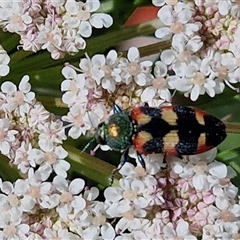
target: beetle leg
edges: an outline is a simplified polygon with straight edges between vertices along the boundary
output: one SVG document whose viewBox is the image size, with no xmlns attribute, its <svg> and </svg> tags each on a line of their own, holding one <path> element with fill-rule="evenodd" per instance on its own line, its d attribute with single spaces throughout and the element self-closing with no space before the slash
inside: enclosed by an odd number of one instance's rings
<svg viewBox="0 0 240 240">
<path fill-rule="evenodd" d="M 163 162 L 163 163 L 167 163 L 166 162 L 167 153 L 164 153 Z"/>
<path fill-rule="evenodd" d="M 146 170 L 146 165 L 144 160 L 142 156 L 140 156 L 142 155 L 137 152 L 137 156 L 138 160 L 143 168 Z"/>
<path fill-rule="evenodd" d="M 114 104 L 113 111 L 114 109 L 114 114 L 122 112 L 122 109 L 116 104 Z"/>
<path fill-rule="evenodd" d="M 144 102 L 143 105 L 143 107 L 149 107 L 149 104 L 146 102 Z"/>
<path fill-rule="evenodd" d="M 113 169 L 113 170 L 109 178 L 109 182 L 111 186 L 112 185 L 115 173 L 121 169 L 126 162 L 128 158 L 129 149 L 127 149 L 122 155 L 120 161 L 120 162 L 117 168 Z"/>
<path fill-rule="evenodd" d="M 180 159 L 183 159 L 183 157 L 179 152 L 176 156 Z"/>
</svg>

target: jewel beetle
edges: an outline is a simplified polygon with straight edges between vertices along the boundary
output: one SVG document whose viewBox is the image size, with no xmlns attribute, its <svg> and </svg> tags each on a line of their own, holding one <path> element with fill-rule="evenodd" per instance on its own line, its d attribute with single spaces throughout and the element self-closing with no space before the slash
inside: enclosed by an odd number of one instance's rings
<svg viewBox="0 0 240 240">
<path fill-rule="evenodd" d="M 106 121 L 99 124 L 98 129 L 95 135 L 95 139 L 98 144 L 103 145 L 107 144 L 111 149 L 123 152 L 119 166 L 116 170 L 120 169 L 128 159 L 128 152 L 131 145 L 136 151 L 138 160 L 144 169 L 145 167 L 145 163 L 142 155 L 145 155 L 153 153 L 163 153 L 177 156 L 198 154 L 204 152 L 213 148 L 220 144 L 226 137 L 226 128 L 223 122 L 214 116 L 202 110 L 180 105 L 172 106 L 165 106 L 158 108 L 149 107 L 147 103 L 142 106 L 133 108 L 129 113 L 122 111 L 118 105 L 114 105 L 114 114 Z"/>
</svg>

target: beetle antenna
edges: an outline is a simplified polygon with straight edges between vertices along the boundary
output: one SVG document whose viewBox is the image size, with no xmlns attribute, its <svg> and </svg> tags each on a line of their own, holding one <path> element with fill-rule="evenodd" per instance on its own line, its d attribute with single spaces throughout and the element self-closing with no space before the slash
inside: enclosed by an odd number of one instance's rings
<svg viewBox="0 0 240 240">
<path fill-rule="evenodd" d="M 117 113 L 123 112 L 122 111 L 122 109 L 116 104 L 114 104 L 113 111 L 114 109 L 114 114 Z"/>
<path fill-rule="evenodd" d="M 95 138 L 92 138 L 84 147 L 81 152 L 85 152 L 87 149 L 91 144 L 92 143 L 95 141 Z"/>
</svg>

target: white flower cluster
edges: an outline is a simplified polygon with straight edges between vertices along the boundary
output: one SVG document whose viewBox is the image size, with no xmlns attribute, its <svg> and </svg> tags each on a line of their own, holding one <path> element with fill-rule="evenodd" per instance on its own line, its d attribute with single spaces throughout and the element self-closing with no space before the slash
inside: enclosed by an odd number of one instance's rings
<svg viewBox="0 0 240 240">
<path fill-rule="evenodd" d="M 68 154 L 62 146 L 63 140 L 66 139 L 65 132 L 62 121 L 57 119 L 45 109 L 41 103 L 36 101 L 35 94 L 31 91 L 31 87 L 28 76 L 24 76 L 20 82 L 18 87 L 8 80 L 1 85 L 0 100 L 0 152 L 9 158 L 11 164 L 16 165 L 25 179 L 19 179 L 13 183 L 7 181 L 3 182 L 0 178 L 0 206 L 1 210 L 0 221 L 0 239 L 12 240 L 19 239 L 53 239 L 57 238 L 66 239 L 94 239 L 100 236 L 104 239 L 113 239 L 115 235 L 114 228 L 107 220 L 103 202 L 95 201 L 99 194 L 99 190 L 94 187 L 90 189 L 86 187 L 84 180 L 78 178 L 71 181 L 66 180 L 67 175 L 70 165 L 65 159 Z M 49 181 L 51 175 L 53 180 Z"/>
<path fill-rule="evenodd" d="M 172 1 L 152 0 L 153 4 L 161 7 L 158 13 L 158 17 L 165 26 L 155 31 L 155 36 L 163 41 L 167 40 L 171 40 L 171 49 L 167 49 L 162 52 L 160 57 L 161 61 L 174 76 L 174 88 L 185 93 L 185 96 L 190 96 L 191 100 L 196 101 L 199 95 L 208 94 L 211 98 L 217 94 L 222 93 L 226 85 L 239 92 L 239 89 L 232 86 L 232 84 L 240 82 L 239 76 L 240 72 L 239 62 L 240 52 L 239 44 L 240 22 L 239 5 L 237 1 Z"/>
<path fill-rule="evenodd" d="M 126 239 L 161 239 L 165 240 L 174 239 L 190 239 L 195 240 L 199 237 L 206 240 L 226 240 L 239 239 L 240 235 L 240 205 L 237 197 L 238 189 L 230 181 L 236 174 L 233 169 L 215 160 L 216 153 L 216 149 L 197 155 L 185 157 L 181 159 L 169 156 L 167 158 L 167 167 L 162 164 L 162 154 L 148 155 L 146 161 L 148 167 L 146 171 L 140 166 L 134 167 L 131 163 L 126 163 L 119 172 L 124 176 L 119 182 L 119 186 L 113 187 L 108 187 L 104 192 L 106 208 L 106 212 L 109 218 L 117 219 L 115 227 L 116 234 L 119 235 L 115 239 L 121 240 Z"/>
<path fill-rule="evenodd" d="M 207 240 L 214 239 L 218 240 L 239 239 L 240 225 L 240 202 L 237 196 L 238 189 L 229 181 L 237 174 L 231 168 L 215 160 L 216 149 L 198 155 L 181 158 L 168 156 L 164 164 L 162 154 L 149 155 L 145 158 L 146 164 L 146 171 L 140 166 L 135 167 L 129 163 L 125 164 L 120 171 L 123 177 L 119 181 L 119 186 L 111 186 L 105 189 L 104 193 L 105 201 L 98 201 L 99 191 L 96 187 L 88 188 L 83 179 L 77 178 L 71 181 L 66 180 L 69 163 L 65 160 L 67 153 L 61 145 L 66 138 L 62 122 L 56 119 L 35 100 L 35 95 L 31 90 L 28 76 L 24 76 L 17 88 L 12 82 L 4 82 L 1 87 L 0 100 L 0 151 L 10 159 L 24 175 L 24 179 L 19 179 L 13 183 L 0 180 L 0 238 L 10 240 L 15 239 L 38 240 L 59 238 L 66 239 L 115 239 L 119 240 L 128 239 L 160 239 L 167 240 L 177 238 L 196 240 L 198 235 Z M 71 91 L 65 93 L 76 99 L 80 96 L 73 95 L 74 89 L 85 91 L 77 81 L 65 80 Z M 66 72 L 71 72 L 69 76 L 78 77 L 72 68 L 68 67 Z M 133 81 L 137 81 L 137 76 L 132 76 Z M 130 154 L 135 157 L 134 153 Z"/>
<path fill-rule="evenodd" d="M 61 145 L 66 136 L 63 127 L 63 123 L 59 120 L 54 118 L 43 106 L 43 105 L 35 100 L 35 94 L 31 90 L 31 86 L 29 82 L 29 76 L 25 75 L 22 79 L 18 87 L 8 80 L 1 85 L 0 100 L 0 151 L 9 158 L 12 164 L 16 165 L 21 172 L 25 174 L 31 169 L 38 168 L 37 172 L 43 174 L 46 180 L 53 171 L 58 175 L 65 177 L 67 176 L 66 172 L 70 167 L 69 163 L 64 160 L 68 154 Z"/>
<path fill-rule="evenodd" d="M 96 239 L 101 236 L 104 239 L 113 239 L 115 235 L 114 228 L 106 220 L 106 215 L 103 202 L 95 201 L 99 194 L 98 189 L 94 187 L 90 189 L 84 189 L 86 183 L 81 179 L 77 178 L 70 182 L 60 176 L 55 176 L 52 182 L 45 181 L 43 175 L 30 170 L 27 179 L 20 179 L 13 183 L 0 181 L 0 188 L 1 192 L 0 197 L 0 205 L 1 209 L 0 222 L 0 238 L 8 240 L 23 239 L 29 240 L 34 239 L 44 240 L 45 239 L 65 239 L 78 240 L 80 236 L 83 239 Z"/>
<path fill-rule="evenodd" d="M 65 92 L 62 97 L 63 102 L 68 105 L 69 111 L 68 115 L 61 118 L 65 121 L 69 122 L 72 126 L 68 134 L 75 139 L 88 130 L 92 128 L 96 128 L 100 122 L 104 121 L 107 117 L 112 108 L 113 104 L 116 103 L 124 109 L 130 108 L 142 102 L 147 102 L 152 106 L 158 106 L 165 101 L 170 101 L 171 95 L 169 89 L 168 81 L 171 82 L 171 77 L 163 78 L 166 73 L 166 66 L 157 62 L 154 70 L 154 74 L 151 73 L 153 63 L 150 61 L 141 61 L 139 52 L 137 48 L 131 47 L 127 54 L 127 58 L 123 57 L 119 57 L 115 50 L 111 50 L 106 57 L 101 54 L 94 55 L 91 60 L 89 57 L 81 59 L 79 65 L 79 70 L 69 64 L 62 69 L 62 73 L 65 78 L 61 86 L 61 90 Z M 146 94 L 147 89 L 150 89 L 151 95 L 148 93 Z"/>
<path fill-rule="evenodd" d="M 100 8 L 100 1 L 98 0 L 77 1 L 69 0 L 58 0 L 60 1 L 50 0 L 46 1 L 40 0 L 24 0 L 18 1 L 10 0 L 8 1 L 0 1 L 0 26 L 6 31 L 19 34 L 21 38 L 20 43 L 24 50 L 37 52 L 41 49 L 46 49 L 50 52 L 53 59 L 63 58 L 66 53 L 75 54 L 80 50 L 86 48 L 86 43 L 84 39 L 91 36 L 93 27 L 99 29 L 104 27 L 109 28 L 114 21 L 110 15 L 103 13 L 93 13 Z"/>
</svg>

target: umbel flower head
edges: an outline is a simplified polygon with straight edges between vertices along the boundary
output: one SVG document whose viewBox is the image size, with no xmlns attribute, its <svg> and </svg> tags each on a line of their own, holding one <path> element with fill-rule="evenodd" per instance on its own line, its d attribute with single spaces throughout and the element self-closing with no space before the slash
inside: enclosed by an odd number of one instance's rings
<svg viewBox="0 0 240 240">
<path fill-rule="evenodd" d="M 122 177 L 119 181 L 119 185 L 107 187 L 104 191 L 104 200 L 98 200 L 99 190 L 95 187 L 88 187 L 83 179 L 77 178 L 70 180 L 66 180 L 69 164 L 65 159 L 68 153 L 63 149 L 62 144 L 66 137 L 63 131 L 62 122 L 56 119 L 35 99 L 29 83 L 29 77 L 24 75 L 18 87 L 8 81 L 1 85 L 1 102 L 0 109 L 2 118 L 0 125 L 1 130 L 0 149 L 2 154 L 8 156 L 11 164 L 16 165 L 19 170 L 24 173 L 23 178 L 12 183 L 0 180 L 0 204 L 2 212 L 0 216 L 0 235 L 2 239 L 49 239 L 53 238 L 72 239 L 130 239 L 134 238 L 145 239 L 160 239 L 167 240 L 176 238 L 189 239 L 197 239 L 198 235 L 204 239 L 239 239 L 240 225 L 240 204 L 237 195 L 238 189 L 230 181 L 236 174 L 232 168 L 215 160 L 216 149 L 197 155 L 189 156 L 182 159 L 168 155 L 164 163 L 162 154 L 147 155 L 145 159 L 146 163 L 146 171 L 141 167 L 126 163 L 120 171 Z M 131 153 L 132 158 L 137 156 Z"/>
<path fill-rule="evenodd" d="M 239 63 L 239 40 L 240 24 L 239 5 L 237 1 L 159 1 L 153 0 L 153 4 L 161 7 L 158 13 L 158 17 L 165 26 L 156 30 L 155 34 L 157 38 L 163 41 L 171 39 L 171 49 L 167 49 L 162 52 L 160 58 L 163 63 L 166 64 L 168 69 L 173 71 L 174 79 L 174 88 L 185 93 L 186 96 L 190 96 L 191 100 L 195 101 L 199 95 L 207 94 L 213 98 L 215 94 L 222 93 L 226 85 L 237 91 L 239 90 L 231 85 L 239 82 L 239 76 L 240 72 Z"/>
<path fill-rule="evenodd" d="M 69 111 L 67 115 L 62 117 L 63 120 L 70 123 L 71 127 L 68 135 L 75 139 L 81 135 L 86 133 L 86 131 L 96 127 L 109 116 L 114 102 L 124 109 L 130 108 L 141 103 L 143 89 L 150 85 L 154 80 L 154 75 L 151 73 L 152 61 L 141 61 L 139 51 L 137 48 L 133 47 L 128 50 L 127 58 L 118 56 L 117 52 L 114 50 L 109 51 L 106 57 L 102 54 L 94 55 L 91 59 L 87 56 L 79 61 L 79 69 L 71 65 L 67 65 L 62 69 L 62 73 L 65 78 L 61 85 L 61 89 L 64 93 L 61 100 L 68 105 Z M 164 86 L 163 94 L 162 95 L 156 90 L 154 94 L 155 100 L 149 99 L 149 104 L 152 105 L 159 106 L 165 99 L 170 100 L 170 93 L 167 87 Z M 160 95 L 164 97 L 164 99 L 160 99 Z"/>
<path fill-rule="evenodd" d="M 123 176 L 119 182 L 119 186 L 107 188 L 104 193 L 106 200 L 107 208 L 106 212 L 110 217 L 119 219 L 115 226 L 115 230 L 118 235 L 116 239 L 130 239 L 134 238 L 147 239 L 195 239 L 200 236 L 204 239 L 239 239 L 240 207 L 237 195 L 238 189 L 232 184 L 230 180 L 235 174 L 233 170 L 222 163 L 218 162 L 214 159 L 216 155 L 216 148 L 203 154 L 188 157 L 183 159 L 179 159 L 175 157 L 168 157 L 166 166 L 159 160 L 164 158 L 159 154 L 148 156 L 146 160 L 147 170 L 145 171 L 139 166 L 135 167 L 127 162 L 120 171 Z"/>
<path fill-rule="evenodd" d="M 61 145 L 66 138 L 64 129 L 62 128 L 63 124 L 60 120 L 53 118 L 51 114 L 44 108 L 42 104 L 36 101 L 35 95 L 31 90 L 31 86 L 29 82 L 29 76 L 25 75 L 20 82 L 18 87 L 8 80 L 1 85 L 1 92 L 0 97 L 1 101 L 0 112 L 1 117 L 0 122 L 1 128 L 0 151 L 10 159 L 12 164 L 17 165 L 17 167 L 22 173 L 26 174 L 31 169 L 35 169 L 37 166 L 39 171 L 44 170 L 44 174 L 47 180 L 52 171 L 62 176 L 66 177 L 66 172 L 70 166 L 68 162 L 64 160 L 68 154 Z"/>
<path fill-rule="evenodd" d="M 67 138 L 64 128 L 68 127 L 67 135 L 75 139 L 95 128 L 112 114 L 112 105 L 116 103 L 125 110 L 145 102 L 154 107 L 159 107 L 162 103 L 171 101 L 171 92 L 182 91 L 193 100 L 206 93 L 212 97 L 224 90 L 225 85 L 234 88 L 231 84 L 239 82 L 238 38 L 239 32 L 239 15 L 237 3 L 229 1 L 174 1 L 152 0 L 156 6 L 161 6 L 159 17 L 166 27 L 156 31 L 156 36 L 163 40 L 171 39 L 171 49 L 164 50 L 155 64 L 151 61 L 142 61 L 138 48 L 134 47 L 129 49 L 125 57 L 112 49 L 106 54 L 87 55 L 80 60 L 78 68 L 68 64 L 61 70 L 65 80 L 61 83 L 62 99 L 70 111 L 60 119 L 49 112 L 36 99 L 27 75 L 23 76 L 18 86 L 7 80 L 1 85 L 0 100 L 0 153 L 10 159 L 9 164 L 20 171 L 21 179 L 12 182 L 0 180 L 0 239 L 12 240 L 19 239 L 74 239 L 158 239 L 167 240 L 178 239 L 235 240 L 240 239 L 240 204 L 237 187 L 230 181 L 236 174 L 234 170 L 223 163 L 216 161 L 216 149 L 197 155 L 180 158 L 172 156 L 164 157 L 162 153 L 143 156 L 146 163 L 146 169 L 127 163 L 120 170 L 121 177 L 117 185 L 106 187 L 102 192 L 96 187 L 92 187 L 80 177 L 70 178 L 70 164 L 68 160 L 69 155 L 63 143 Z M 53 0 L 42 1 L 23 0 L 19 2 L 13 1 L 0 1 L 0 25 L 6 31 L 20 34 L 23 49 L 35 51 L 46 48 L 54 59 L 62 57 L 67 53 L 73 54 L 86 47 L 85 39 L 91 36 L 93 28 L 109 27 L 112 23 L 110 15 L 94 12 L 100 8 L 100 0 L 75 1 Z M 0 75 L 4 76 L 9 72 L 9 58 L 3 49 L 0 65 Z M 130 151 L 131 157 L 137 158 L 136 153 Z M 63 121 L 70 124 L 64 127 Z"/>
<path fill-rule="evenodd" d="M 42 49 L 46 49 L 50 52 L 53 59 L 63 58 L 66 53 L 75 54 L 80 50 L 85 48 L 86 46 L 85 38 L 91 37 L 92 32 L 92 28 L 100 29 L 104 27 L 108 28 L 112 25 L 113 21 L 110 15 L 103 13 L 93 13 L 100 8 L 100 0 L 72 1 L 66 1 L 62 0 L 58 1 L 53 0 L 43 1 L 38 0 L 36 1 L 27 0 L 13 1 L 0 1 L 0 26 L 6 31 L 19 34 L 21 38 L 20 45 L 24 50 L 36 52 Z"/>
</svg>

